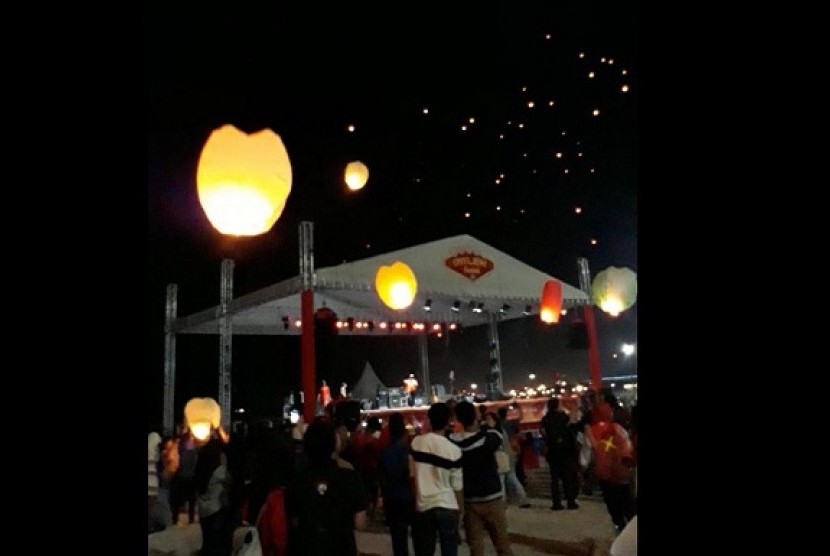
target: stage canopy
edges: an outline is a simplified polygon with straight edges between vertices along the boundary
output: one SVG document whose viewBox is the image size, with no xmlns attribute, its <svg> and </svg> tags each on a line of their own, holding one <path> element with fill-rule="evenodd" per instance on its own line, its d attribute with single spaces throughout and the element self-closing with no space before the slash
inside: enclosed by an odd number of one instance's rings
<svg viewBox="0 0 830 556">
<path fill-rule="evenodd" d="M 381 323 L 424 323 L 430 332 L 432 324 L 448 325 L 452 323 L 465 327 L 487 324 L 491 314 L 497 314 L 501 321 L 538 314 L 540 297 L 546 280 L 558 280 L 468 235 L 459 235 L 340 265 L 315 269 L 314 310 L 328 307 L 342 322 L 352 318 L 354 323 L 372 323 L 369 327 L 342 327 L 340 335 L 398 335 L 411 333 L 411 328 L 401 330 L 393 326 L 381 327 Z M 231 300 L 227 308 L 234 335 L 298 335 L 302 329 L 295 324 L 300 319 L 301 277 L 297 276 Z M 407 264 L 415 274 L 418 286 L 416 298 L 407 310 L 396 311 L 385 307 L 374 289 L 375 276 L 380 266 L 388 266 L 397 261 Z M 172 320 L 171 332 L 178 334 L 220 334 L 220 306 Z M 588 296 L 577 288 L 560 280 L 562 287 L 563 309 L 588 304 Z"/>
</svg>

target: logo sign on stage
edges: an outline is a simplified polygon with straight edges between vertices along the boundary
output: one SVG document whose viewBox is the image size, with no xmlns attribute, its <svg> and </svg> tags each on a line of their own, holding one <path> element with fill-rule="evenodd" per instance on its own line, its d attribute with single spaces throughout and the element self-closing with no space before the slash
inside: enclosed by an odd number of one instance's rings
<svg viewBox="0 0 830 556">
<path fill-rule="evenodd" d="M 444 261 L 447 267 L 472 281 L 477 280 L 489 272 L 494 268 L 494 263 L 485 257 L 469 252 L 463 252 L 448 258 Z"/>
</svg>

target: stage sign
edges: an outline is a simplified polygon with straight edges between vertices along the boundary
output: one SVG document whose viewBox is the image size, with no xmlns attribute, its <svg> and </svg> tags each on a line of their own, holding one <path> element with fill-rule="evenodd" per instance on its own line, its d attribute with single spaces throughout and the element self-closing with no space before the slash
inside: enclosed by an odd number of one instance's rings
<svg viewBox="0 0 830 556">
<path fill-rule="evenodd" d="M 494 268 L 494 263 L 485 257 L 469 252 L 463 252 L 448 258 L 444 261 L 447 267 L 472 281 L 477 280 L 489 272 Z"/>
</svg>

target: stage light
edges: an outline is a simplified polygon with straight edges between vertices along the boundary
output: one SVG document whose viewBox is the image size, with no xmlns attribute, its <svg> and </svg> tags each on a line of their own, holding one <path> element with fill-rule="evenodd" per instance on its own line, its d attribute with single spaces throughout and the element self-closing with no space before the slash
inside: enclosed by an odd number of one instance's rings
<svg viewBox="0 0 830 556">
<path fill-rule="evenodd" d="M 505 313 L 510 310 L 511 306 L 508 304 L 503 304 L 502 308 L 500 309 L 500 313 L 504 314 Z"/>
<path fill-rule="evenodd" d="M 461 301 L 457 300 L 453 302 L 452 311 L 459 312 L 460 310 Z"/>
<path fill-rule="evenodd" d="M 423 309 L 428 312 L 431 311 L 432 299 L 428 298 L 425 303 Z"/>
</svg>

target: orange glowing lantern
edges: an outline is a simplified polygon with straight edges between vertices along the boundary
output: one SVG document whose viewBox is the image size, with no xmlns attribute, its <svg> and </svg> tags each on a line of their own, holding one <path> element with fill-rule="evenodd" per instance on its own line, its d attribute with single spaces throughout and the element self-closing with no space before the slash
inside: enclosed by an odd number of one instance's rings
<svg viewBox="0 0 830 556">
<path fill-rule="evenodd" d="M 221 409 L 217 402 L 212 398 L 194 398 L 188 401 L 185 407 L 185 421 L 193 436 L 201 441 L 208 440 L 212 429 L 219 427 L 221 420 Z"/>
<path fill-rule="evenodd" d="M 611 266 L 596 275 L 592 283 L 592 302 L 601 309 L 612 316 L 617 316 L 635 303 L 637 295 L 637 281 L 636 274 L 628 268 L 619 268 Z"/>
<path fill-rule="evenodd" d="M 368 169 L 361 161 L 353 161 L 348 164 L 345 170 L 345 182 L 350 190 L 355 191 L 362 189 L 367 182 L 369 175 Z"/>
<path fill-rule="evenodd" d="M 389 266 L 380 266 L 375 278 L 375 287 L 378 295 L 385 305 L 396 310 L 405 309 L 411 305 L 417 292 L 417 280 L 412 270 L 405 263 L 398 261 Z"/>
<path fill-rule="evenodd" d="M 254 236 L 268 232 L 283 212 L 292 185 L 292 171 L 289 157 L 280 137 L 270 129 L 264 129 L 249 135 L 228 124 L 213 131 L 202 149 L 197 170 L 197 190 L 200 203 L 212 225 L 221 233 L 236 236 Z"/>
<path fill-rule="evenodd" d="M 544 322 L 550 324 L 558 323 L 562 308 L 562 292 L 561 283 L 557 280 L 547 280 L 544 285 L 540 301 L 540 319 Z"/>
</svg>

